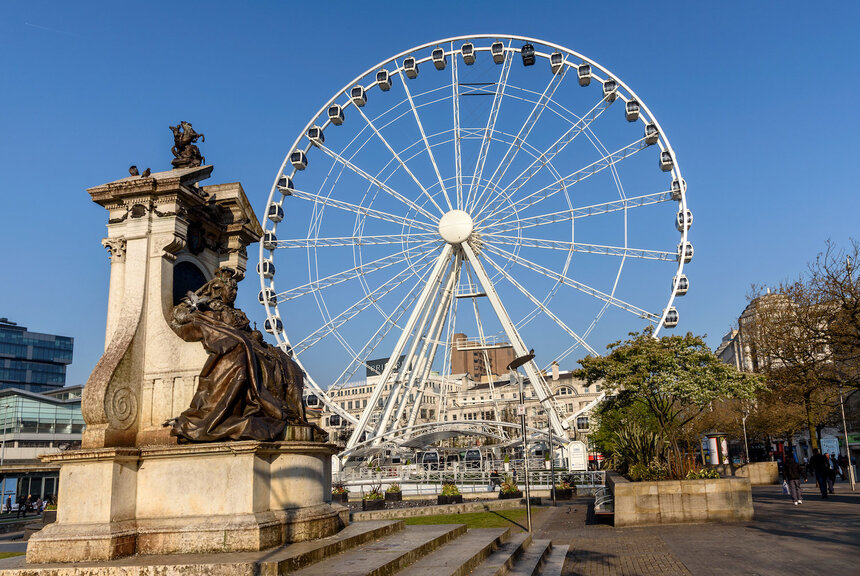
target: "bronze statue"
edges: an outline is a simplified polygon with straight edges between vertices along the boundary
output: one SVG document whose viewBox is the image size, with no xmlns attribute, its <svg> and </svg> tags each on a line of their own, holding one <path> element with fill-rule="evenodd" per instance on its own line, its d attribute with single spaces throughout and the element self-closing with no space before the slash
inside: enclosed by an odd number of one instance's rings
<svg viewBox="0 0 860 576">
<path fill-rule="evenodd" d="M 201 133 L 197 133 L 193 128 L 191 123 L 182 121 L 175 126 L 170 126 L 174 136 L 174 145 L 171 150 L 175 157 L 171 162 L 174 168 L 198 167 L 204 163 L 205 159 L 201 154 L 199 149 L 195 144 L 198 139 L 205 143 L 205 136 Z"/>
<path fill-rule="evenodd" d="M 279 348 L 268 345 L 258 330 L 252 330 L 245 314 L 234 306 L 237 290 L 236 273 L 228 268 L 219 268 L 212 279 L 194 293 L 190 292 L 173 310 L 172 328 L 184 341 L 200 341 L 210 355 L 200 374 L 198 388 L 188 409 L 175 419 L 164 423 L 172 427 L 171 434 L 183 441 L 205 442 L 229 440 L 249 440 L 272 441 L 282 439 L 287 425 L 308 425 L 302 399 L 303 373 L 298 364 Z M 318 439 L 325 432 L 315 427 Z"/>
</svg>

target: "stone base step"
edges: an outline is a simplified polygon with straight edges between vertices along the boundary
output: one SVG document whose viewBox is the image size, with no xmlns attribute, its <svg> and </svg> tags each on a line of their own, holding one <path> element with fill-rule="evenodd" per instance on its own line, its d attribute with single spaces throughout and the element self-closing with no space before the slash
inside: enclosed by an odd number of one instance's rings
<svg viewBox="0 0 860 576">
<path fill-rule="evenodd" d="M 509 529 L 501 528 L 491 529 L 471 529 L 464 535 L 454 540 L 423 558 L 418 562 L 399 572 L 397 576 L 464 576 L 468 574 L 496 550 L 502 544 L 509 534 Z"/>
<path fill-rule="evenodd" d="M 446 525 L 408 526 L 403 530 L 375 542 L 359 546 L 352 550 L 336 555 L 292 573 L 296 576 L 386 576 L 396 572 L 418 561 L 437 548 L 466 533 L 465 525 Z"/>
<path fill-rule="evenodd" d="M 388 537 L 404 530 L 403 521 L 368 521 L 349 525 L 335 535 L 326 538 L 291 544 L 284 547 L 257 552 L 244 552 L 213 554 L 204 554 L 135 556 L 104 562 L 65 564 L 26 564 L 24 555 L 0 560 L 0 576 L 186 576 L 190 574 L 212 576 L 273 576 L 295 570 L 357 546 Z"/>
<path fill-rule="evenodd" d="M 569 547 L 567 544 L 563 546 L 553 546 L 549 554 L 546 558 L 540 572 L 541 576 L 561 576 Z"/>
<path fill-rule="evenodd" d="M 525 552 L 519 558 L 512 569 L 507 573 L 513 576 L 536 576 L 539 572 L 543 564 L 544 559 L 548 555 L 552 548 L 551 540 L 532 540 L 531 544 Z"/>
<path fill-rule="evenodd" d="M 514 535 L 487 558 L 476 570 L 472 572 L 471 576 L 502 576 L 508 573 L 531 542 L 531 535 L 528 533 L 519 533 Z"/>
</svg>

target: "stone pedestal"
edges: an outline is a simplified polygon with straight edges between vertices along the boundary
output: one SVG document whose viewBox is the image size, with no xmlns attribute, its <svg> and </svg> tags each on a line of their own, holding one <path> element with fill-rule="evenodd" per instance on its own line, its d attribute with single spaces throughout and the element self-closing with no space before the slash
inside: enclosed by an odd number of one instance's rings
<svg viewBox="0 0 860 576">
<path fill-rule="evenodd" d="M 61 463 L 58 520 L 32 536 L 27 549 L 27 563 L 102 561 L 133 555 L 258 551 L 289 543 L 333 535 L 349 521 L 330 505 L 331 459 L 335 446 L 313 441 L 313 430 L 308 427 L 289 427 L 286 441 L 266 443 L 254 441 L 91 449 L 58 454 L 48 458 Z"/>
</svg>

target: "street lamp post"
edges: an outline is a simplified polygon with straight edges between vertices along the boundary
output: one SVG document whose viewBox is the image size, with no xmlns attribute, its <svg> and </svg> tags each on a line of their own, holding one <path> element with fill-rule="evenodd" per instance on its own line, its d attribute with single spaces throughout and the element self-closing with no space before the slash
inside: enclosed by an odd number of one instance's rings
<svg viewBox="0 0 860 576">
<path fill-rule="evenodd" d="M 751 463 L 750 462 L 749 448 L 746 428 L 745 423 L 749 413 L 747 410 L 744 410 L 742 418 L 742 423 L 744 438 L 745 452 L 745 456 L 747 464 Z"/>
<path fill-rule="evenodd" d="M 517 379 L 518 385 L 520 403 L 518 409 L 521 421 L 521 430 L 523 447 L 524 463 L 525 489 L 527 517 L 527 524 L 528 532 L 532 532 L 532 524 L 528 456 L 527 438 L 525 416 L 524 389 L 522 376 L 518 373 L 518 368 L 530 361 L 535 357 L 533 349 L 528 354 L 519 357 L 513 360 L 508 366 L 512 376 Z"/>
<path fill-rule="evenodd" d="M 851 455 L 845 415 L 842 386 L 840 383 L 839 388 L 840 405 L 843 427 L 843 431 L 846 453 L 848 460 L 848 468 L 849 476 L 852 492 L 855 491 L 855 483 L 854 468 L 851 461 Z"/>
<path fill-rule="evenodd" d="M 554 508 L 557 504 L 556 500 L 555 485 L 554 455 L 553 432 L 551 423 L 548 417 L 547 426 L 548 424 L 549 444 L 550 461 L 551 483 L 551 490 L 552 505 Z M 551 395 L 540 401 L 540 404 L 543 408 L 543 403 L 551 399 L 557 395 L 557 393 Z"/>
<path fill-rule="evenodd" d="M 6 439 L 7 431 L 7 413 L 6 411 L 11 405 L 4 405 L 0 406 L 3 410 L 3 424 L 2 447 L 0 450 L 0 470 L 3 467 L 5 458 Z M 6 475 L 3 471 L 2 486 L 2 494 L 0 494 L 0 509 L 2 509 L 3 500 L 5 500 Z"/>
</svg>

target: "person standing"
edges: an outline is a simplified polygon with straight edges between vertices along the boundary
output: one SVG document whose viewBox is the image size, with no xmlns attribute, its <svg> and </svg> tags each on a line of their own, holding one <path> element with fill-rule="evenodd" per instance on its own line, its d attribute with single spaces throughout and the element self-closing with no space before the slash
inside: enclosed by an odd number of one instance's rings
<svg viewBox="0 0 860 576">
<path fill-rule="evenodd" d="M 814 473 L 822 498 L 827 498 L 827 485 L 826 483 L 829 469 L 828 465 L 827 458 L 820 453 L 819 449 L 815 448 L 813 450 L 813 454 L 809 461 L 809 465 Z"/>
<path fill-rule="evenodd" d="M 6 500 L 6 512 L 10 514 L 11 514 L 12 508 L 11 509 L 12 503 L 11 496 L 8 496 Z"/>
<path fill-rule="evenodd" d="M 26 517 L 26 504 L 27 500 L 23 493 L 18 497 L 18 507 L 17 511 L 16 518 L 21 517 L 21 516 Z"/>
<path fill-rule="evenodd" d="M 847 456 L 841 454 L 837 459 L 837 464 L 839 465 L 841 478 L 842 478 L 843 482 L 849 474 L 848 466 L 849 464 Z"/>
<path fill-rule="evenodd" d="M 783 467 L 783 476 L 785 481 L 788 485 L 790 495 L 793 501 L 794 505 L 798 505 L 802 503 L 802 492 L 801 488 L 802 472 L 800 466 L 792 456 L 786 455 L 785 461 Z"/>
</svg>

